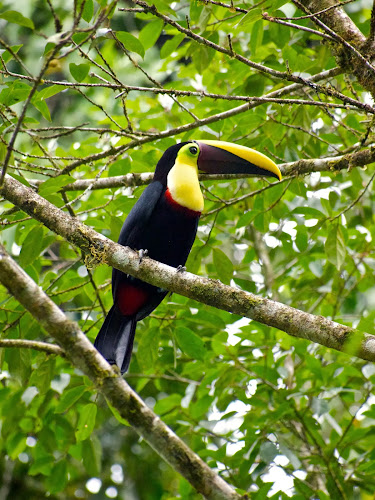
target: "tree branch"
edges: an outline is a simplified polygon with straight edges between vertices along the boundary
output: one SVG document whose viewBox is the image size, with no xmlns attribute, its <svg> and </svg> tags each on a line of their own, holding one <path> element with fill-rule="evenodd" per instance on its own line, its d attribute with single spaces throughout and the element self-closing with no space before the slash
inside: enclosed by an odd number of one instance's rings
<svg viewBox="0 0 375 500">
<path fill-rule="evenodd" d="M 52 354 L 56 355 L 65 356 L 64 351 L 58 346 L 49 343 L 37 341 L 33 341 L 22 339 L 0 339 L 0 348 L 24 348 L 37 350 L 48 354 Z"/>
<path fill-rule="evenodd" d="M 363 34 L 342 8 L 335 0 L 297 0 L 294 2 L 299 8 L 303 7 L 310 12 L 307 12 L 314 21 L 318 17 L 338 35 L 340 36 L 357 47 L 359 47 L 365 42 L 365 38 Z"/>
<path fill-rule="evenodd" d="M 180 294 L 201 302 L 254 320 L 269 326 L 277 328 L 293 336 L 306 339 L 319 344 L 355 355 L 366 360 L 375 361 L 375 336 L 358 331 L 320 316 L 315 316 L 286 305 L 225 285 L 217 281 L 196 276 L 190 273 L 177 273 L 174 268 L 145 257 L 140 264 L 138 253 L 111 241 L 65 213 L 16 180 L 7 176 L 0 192 L 4 197 L 82 250 L 86 255 L 86 264 L 91 265 L 106 263 L 122 271 L 154 285 Z"/>
<path fill-rule="evenodd" d="M 312 17 L 313 21 L 330 35 L 335 37 L 337 42 L 333 47 L 333 51 L 338 63 L 346 72 L 354 74 L 362 86 L 369 91 L 375 96 L 375 69 L 369 61 L 373 60 L 375 55 L 371 37 L 368 41 L 355 24 L 340 6 L 327 12 Z M 296 5 L 308 14 L 317 12 L 334 4 L 334 0 L 293 0 Z"/>
<path fill-rule="evenodd" d="M 132 2 L 143 7 L 146 11 L 162 20 L 196 42 L 235 59 L 257 71 L 271 77 L 300 84 L 304 86 L 309 87 L 316 92 L 321 93 L 328 96 L 337 98 L 346 103 L 367 111 L 372 114 L 375 112 L 374 108 L 359 101 L 348 97 L 332 87 L 327 87 L 322 85 L 310 83 L 311 81 L 288 71 L 282 72 L 252 61 L 249 59 L 231 50 L 221 46 L 197 34 L 191 30 L 184 27 L 164 14 L 160 13 L 154 5 L 148 5 L 144 0 L 132 0 Z"/>
<path fill-rule="evenodd" d="M 216 474 L 182 441 L 147 406 L 140 398 L 104 359 L 93 346 L 75 322 L 68 320 L 61 310 L 49 298 L 31 278 L 26 274 L 6 252 L 5 248 L 0 244 L 0 281 L 60 345 L 64 350 L 71 363 L 89 377 L 111 406 L 119 412 L 163 459 L 188 480 L 196 490 L 209 500 L 238 500 L 242 498 L 221 477 Z"/>
<path fill-rule="evenodd" d="M 314 172 L 331 172 L 343 170 L 346 170 L 352 167 L 360 167 L 371 164 L 375 161 L 375 146 L 372 146 L 367 149 L 353 153 L 335 157 L 328 158 L 306 159 L 302 159 L 292 163 L 278 165 L 283 175 L 301 175 Z"/>
<path fill-rule="evenodd" d="M 57 174 L 67 174 L 81 165 L 100 160 L 109 157 L 118 155 L 146 143 L 153 142 L 158 139 L 175 136 L 200 127 L 213 123 L 238 115 L 255 108 L 270 99 L 278 98 L 292 93 L 299 92 L 303 89 L 304 85 L 300 83 L 294 83 L 287 86 L 264 95 L 261 101 L 256 99 L 251 102 L 242 104 L 224 112 L 214 114 L 203 119 L 174 128 L 151 134 L 143 134 L 127 143 L 117 147 L 112 147 L 99 153 L 93 154 L 87 157 L 75 159 L 62 170 Z M 341 73 L 341 68 L 334 68 L 314 75 L 307 79 L 304 79 L 305 84 L 309 86 L 314 86 L 316 82 L 328 79 L 336 76 Z M 35 80 L 32 78 L 7 71 L 6 75 L 18 78 L 23 78 L 33 81 Z M 375 112 L 370 106 L 354 101 L 363 111 Z M 66 82 L 60 82 L 48 81 L 52 84 L 61 84 L 67 86 Z M 107 86 L 103 84 L 88 84 L 86 85 Z M 118 133 L 123 136 L 123 131 Z M 68 84 L 74 86 L 79 84 Z M 354 105 L 352 102 L 347 105 Z M 55 158 L 60 160 L 65 158 Z M 34 157 L 32 154 L 28 156 Z"/>
<path fill-rule="evenodd" d="M 303 159 L 288 163 L 278 164 L 283 176 L 294 176 L 303 175 L 315 172 L 337 172 L 341 170 L 346 170 L 350 168 L 361 167 L 375 162 L 375 146 L 372 146 L 367 149 L 349 154 L 325 158 L 307 159 Z M 81 179 L 66 185 L 61 188 L 61 192 L 72 191 L 82 191 L 88 189 L 95 190 L 125 187 L 134 187 L 148 185 L 152 180 L 154 172 L 146 172 L 144 173 L 131 173 L 123 175 L 98 179 Z M 249 178 L 248 174 L 200 174 L 200 181 L 211 180 L 229 180 L 245 178 Z M 37 180 L 29 181 L 34 186 L 39 186 L 45 181 Z"/>
</svg>

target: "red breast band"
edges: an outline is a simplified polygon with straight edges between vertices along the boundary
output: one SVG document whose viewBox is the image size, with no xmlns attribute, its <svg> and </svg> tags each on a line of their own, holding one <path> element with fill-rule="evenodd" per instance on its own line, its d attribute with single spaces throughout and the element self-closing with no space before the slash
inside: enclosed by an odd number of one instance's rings
<svg viewBox="0 0 375 500">
<path fill-rule="evenodd" d="M 181 205 L 173 199 L 173 198 L 168 188 L 165 192 L 165 197 L 169 205 L 171 206 L 180 212 L 191 217 L 200 217 L 201 213 L 200 211 L 195 211 Z"/>
</svg>

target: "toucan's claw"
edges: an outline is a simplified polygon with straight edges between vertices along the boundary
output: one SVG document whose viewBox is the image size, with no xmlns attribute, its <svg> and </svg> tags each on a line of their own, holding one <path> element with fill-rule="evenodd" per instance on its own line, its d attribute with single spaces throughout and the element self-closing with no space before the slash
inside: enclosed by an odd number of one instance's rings
<svg viewBox="0 0 375 500">
<path fill-rule="evenodd" d="M 148 254 L 148 250 L 146 249 L 141 249 L 138 251 L 139 257 L 139 264 L 141 264 L 144 257 L 146 257 Z"/>
<path fill-rule="evenodd" d="M 186 267 L 182 265 L 179 265 L 176 269 L 177 274 L 178 273 L 181 273 L 186 272 Z"/>
</svg>

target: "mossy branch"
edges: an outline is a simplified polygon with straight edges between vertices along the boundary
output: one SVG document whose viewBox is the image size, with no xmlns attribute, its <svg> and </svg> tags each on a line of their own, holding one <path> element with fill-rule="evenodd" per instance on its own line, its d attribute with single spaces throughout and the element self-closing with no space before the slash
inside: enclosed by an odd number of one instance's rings
<svg viewBox="0 0 375 500">
<path fill-rule="evenodd" d="M 311 18 L 316 25 L 335 39 L 335 43 L 331 44 L 333 54 L 336 58 L 337 63 L 346 73 L 353 74 L 358 80 L 361 85 L 375 96 L 375 67 L 371 64 L 375 54 L 373 44 L 370 36 L 368 40 L 346 13 L 341 6 L 337 5 L 334 9 L 330 9 L 323 13 L 316 16 L 312 15 Z M 322 9 L 332 7 L 336 2 L 336 0 L 293 0 L 294 4 L 296 5 L 307 14 L 313 14 L 322 10 Z"/>
<path fill-rule="evenodd" d="M 117 410 L 122 418 L 126 419 L 133 427 L 160 456 L 189 481 L 196 490 L 209 500 L 240 500 L 241 496 L 236 493 L 223 479 L 214 472 L 181 440 L 147 406 L 141 399 L 120 376 L 102 357 L 93 346 L 75 322 L 69 320 L 59 308 L 19 266 L 7 253 L 4 247 L 0 244 L 0 281 L 9 291 L 59 344 L 72 364 L 89 377 L 111 406 Z"/>
<path fill-rule="evenodd" d="M 201 302 L 254 320 L 269 326 L 277 328 L 293 336 L 310 340 L 319 344 L 355 355 L 366 360 L 375 361 L 375 336 L 358 331 L 320 316 L 315 316 L 294 308 L 223 284 L 218 281 L 199 277 L 189 273 L 176 273 L 175 269 L 145 257 L 140 264 L 137 252 L 113 242 L 93 230 L 76 219 L 71 217 L 13 178 L 7 177 L 0 192 L 3 196 L 53 231 L 60 235 L 79 248 L 91 259 L 91 263 L 105 263 L 152 284 L 172 291 Z"/>
</svg>

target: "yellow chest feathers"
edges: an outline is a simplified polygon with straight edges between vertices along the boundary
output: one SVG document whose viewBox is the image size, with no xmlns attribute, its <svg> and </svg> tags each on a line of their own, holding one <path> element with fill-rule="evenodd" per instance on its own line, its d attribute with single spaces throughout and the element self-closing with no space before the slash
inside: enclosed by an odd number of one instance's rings
<svg viewBox="0 0 375 500">
<path fill-rule="evenodd" d="M 198 177 L 198 171 L 196 163 L 184 155 L 181 159 L 177 158 L 175 164 L 167 175 L 167 186 L 174 201 L 180 205 L 193 211 L 202 212 L 204 205 L 203 196 L 201 192 Z"/>
</svg>

